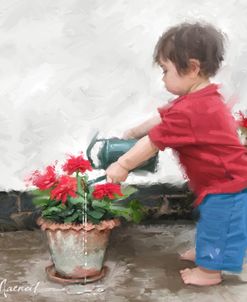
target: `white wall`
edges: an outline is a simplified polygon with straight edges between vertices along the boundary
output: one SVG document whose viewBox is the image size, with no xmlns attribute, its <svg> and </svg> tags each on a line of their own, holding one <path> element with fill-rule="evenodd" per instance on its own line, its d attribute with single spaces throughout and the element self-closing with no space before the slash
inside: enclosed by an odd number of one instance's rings
<svg viewBox="0 0 247 302">
<path fill-rule="evenodd" d="M 62 161 L 67 153 L 75 153 L 85 149 L 94 133 L 99 128 L 103 137 L 118 136 L 122 134 L 123 130 L 140 122 L 154 114 L 157 107 L 167 101 L 171 96 L 163 90 L 160 68 L 152 66 L 152 58 L 153 48 L 158 38 L 167 27 L 183 21 L 202 19 L 213 23 L 228 34 L 229 42 L 226 60 L 215 81 L 224 83 L 224 92 L 228 98 L 233 95 L 238 97 L 239 103 L 235 105 L 234 111 L 246 108 L 247 64 L 247 2 L 243 0 L 216 1 L 176 0 L 170 1 L 160 0 L 29 0 L 0 0 L 0 150 L 1 154 L 0 169 L 0 190 L 25 190 L 23 179 L 31 170 L 40 169 L 57 159 Z M 182 174 L 170 151 L 162 153 L 159 173 L 154 176 L 140 177 L 130 176 L 128 182 L 153 182 L 158 180 L 174 182 L 183 182 Z"/>
</svg>

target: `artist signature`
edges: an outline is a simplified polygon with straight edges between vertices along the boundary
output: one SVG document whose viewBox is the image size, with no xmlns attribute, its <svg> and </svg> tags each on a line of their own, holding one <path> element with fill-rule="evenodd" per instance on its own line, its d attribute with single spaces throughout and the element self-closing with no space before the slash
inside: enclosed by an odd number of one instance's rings
<svg viewBox="0 0 247 302">
<path fill-rule="evenodd" d="M 36 285 L 30 286 L 20 286 L 18 285 L 10 286 L 7 284 L 8 280 L 7 279 L 3 279 L 0 284 L 0 294 L 3 294 L 6 299 L 7 297 L 7 293 L 18 292 L 34 292 L 32 293 L 36 294 L 38 286 L 39 286 L 40 282 L 37 282 Z"/>
</svg>

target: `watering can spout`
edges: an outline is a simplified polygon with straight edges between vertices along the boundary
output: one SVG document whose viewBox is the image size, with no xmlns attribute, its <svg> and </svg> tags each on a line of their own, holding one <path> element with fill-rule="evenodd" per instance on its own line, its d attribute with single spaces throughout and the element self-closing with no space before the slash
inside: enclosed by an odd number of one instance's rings
<svg viewBox="0 0 247 302">
<path fill-rule="evenodd" d="M 116 138 L 102 139 L 98 139 L 98 131 L 92 139 L 87 149 L 86 153 L 89 160 L 93 168 L 98 169 L 102 169 L 106 170 L 109 165 L 118 160 L 118 158 L 124 154 L 134 146 L 138 140 L 136 139 L 131 139 L 127 140 Z M 156 155 L 145 162 L 141 165 L 135 168 L 133 171 L 139 170 L 146 171 L 154 173 L 157 169 L 158 157 L 158 153 Z M 94 148 L 97 143 L 102 144 L 97 154 L 98 165 L 97 165 L 92 157 L 92 152 Z"/>
</svg>

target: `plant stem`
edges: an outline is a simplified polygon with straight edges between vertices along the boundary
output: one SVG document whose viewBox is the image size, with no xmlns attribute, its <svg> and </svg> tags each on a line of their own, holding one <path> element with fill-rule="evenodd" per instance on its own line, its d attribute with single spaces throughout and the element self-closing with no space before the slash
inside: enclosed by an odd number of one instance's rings
<svg viewBox="0 0 247 302">
<path fill-rule="evenodd" d="M 87 186 L 85 181 L 83 177 L 82 176 L 81 182 L 82 188 L 85 194 L 87 191 Z"/>
</svg>

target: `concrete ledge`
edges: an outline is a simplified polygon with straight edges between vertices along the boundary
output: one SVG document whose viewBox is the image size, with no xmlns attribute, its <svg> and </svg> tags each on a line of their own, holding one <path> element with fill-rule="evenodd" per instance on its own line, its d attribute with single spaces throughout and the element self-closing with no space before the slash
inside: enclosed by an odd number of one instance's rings
<svg viewBox="0 0 247 302">
<path fill-rule="evenodd" d="M 183 186 L 179 187 L 169 184 L 158 184 L 147 186 L 135 186 L 139 190 L 131 198 L 135 198 L 148 208 L 148 215 L 146 219 L 147 221 L 167 219 L 194 219 L 194 214 L 192 204 L 195 198 L 188 188 L 186 182 Z M 3 192 L 0 192 L 0 232 L 37 228 L 36 220 L 40 213 L 39 212 L 32 203 L 32 197 L 30 193 L 17 191 Z"/>
</svg>

